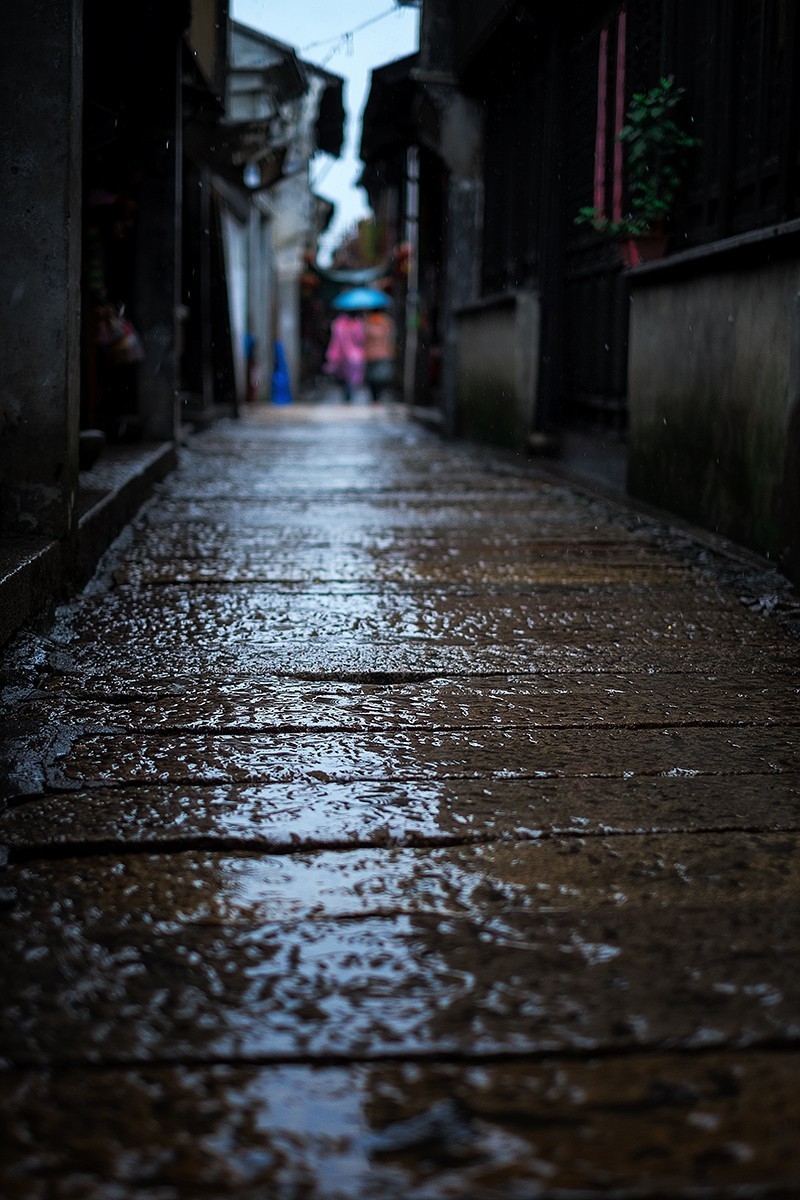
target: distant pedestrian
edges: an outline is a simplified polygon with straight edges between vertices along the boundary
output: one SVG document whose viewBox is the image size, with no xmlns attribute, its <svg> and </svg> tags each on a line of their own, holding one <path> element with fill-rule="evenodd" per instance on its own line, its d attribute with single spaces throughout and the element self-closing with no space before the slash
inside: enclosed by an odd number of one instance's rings
<svg viewBox="0 0 800 1200">
<path fill-rule="evenodd" d="M 331 327 L 331 334 L 323 370 L 334 377 L 343 385 L 345 403 L 350 401 L 355 390 L 363 386 L 365 374 L 365 333 L 363 316 L 351 313 L 342 313 L 335 318 Z"/>
<path fill-rule="evenodd" d="M 365 321 L 366 382 L 370 390 L 373 402 L 377 402 L 383 389 L 391 385 L 394 379 L 395 339 L 395 329 L 393 319 L 385 311 L 375 311 L 366 314 Z"/>
</svg>

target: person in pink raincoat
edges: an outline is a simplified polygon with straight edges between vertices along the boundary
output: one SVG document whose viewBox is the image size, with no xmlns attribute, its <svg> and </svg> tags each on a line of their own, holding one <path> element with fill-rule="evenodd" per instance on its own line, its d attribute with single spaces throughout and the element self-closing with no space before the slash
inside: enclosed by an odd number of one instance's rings
<svg viewBox="0 0 800 1200">
<path fill-rule="evenodd" d="M 332 322 L 330 339 L 323 368 L 325 372 L 335 377 L 343 386 L 345 403 L 350 401 L 355 390 L 363 386 L 365 374 L 365 334 L 363 316 L 351 313 L 341 313 Z"/>
</svg>

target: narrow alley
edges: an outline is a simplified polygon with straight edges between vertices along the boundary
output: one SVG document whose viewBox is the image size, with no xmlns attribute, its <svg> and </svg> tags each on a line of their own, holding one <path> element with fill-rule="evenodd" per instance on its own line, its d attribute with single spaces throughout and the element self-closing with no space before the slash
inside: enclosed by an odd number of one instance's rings
<svg viewBox="0 0 800 1200">
<path fill-rule="evenodd" d="M 257 407 L 191 438 L 176 471 L 107 554 L 91 584 L 44 630 L 21 633 L 2 660 L 11 798 L 0 819 L 8 860 L 1 882 L 0 1195 L 6 1200 L 369 1200 L 796 1197 L 800 1191 L 800 858 L 800 642 L 791 628 L 791 596 L 757 560 L 561 481 L 521 457 L 439 441 L 394 405 Z"/>
</svg>

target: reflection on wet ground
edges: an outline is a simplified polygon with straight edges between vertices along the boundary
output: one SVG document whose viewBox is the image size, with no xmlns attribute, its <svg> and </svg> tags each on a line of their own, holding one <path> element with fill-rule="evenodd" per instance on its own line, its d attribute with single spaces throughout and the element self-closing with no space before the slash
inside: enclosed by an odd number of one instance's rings
<svg viewBox="0 0 800 1200">
<path fill-rule="evenodd" d="M 256 412 L 195 437 L 178 470 L 108 557 L 94 581 L 44 632 L 21 636 L 2 663 L 11 798 L 0 819 L 7 864 L 0 887 L 4 1024 L 0 1028 L 0 1194 L 10 1200 L 232 1197 L 411 1198 L 794 1196 L 800 1192 L 799 1018 L 800 645 L 778 617 L 787 595 L 774 573 L 550 479 L 523 460 L 440 442 L 407 421 L 401 409 L 295 408 Z"/>
</svg>

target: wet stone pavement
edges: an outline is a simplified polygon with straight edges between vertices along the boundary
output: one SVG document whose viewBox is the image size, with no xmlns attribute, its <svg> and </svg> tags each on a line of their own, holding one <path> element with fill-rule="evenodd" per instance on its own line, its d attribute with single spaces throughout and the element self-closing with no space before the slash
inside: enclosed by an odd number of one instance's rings
<svg viewBox="0 0 800 1200">
<path fill-rule="evenodd" d="M 441 443 L 393 409 L 299 407 L 261 411 L 194 437 L 177 470 L 105 559 L 93 583 L 45 631 L 24 633 L 5 653 L 3 674 L 9 798 L 0 818 L 7 863 L 0 884 L 0 1195 L 5 1200 L 351 1200 L 800 1196 L 800 642 L 791 630 L 792 594 L 754 564 L 499 455 Z"/>
</svg>

